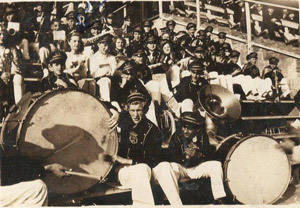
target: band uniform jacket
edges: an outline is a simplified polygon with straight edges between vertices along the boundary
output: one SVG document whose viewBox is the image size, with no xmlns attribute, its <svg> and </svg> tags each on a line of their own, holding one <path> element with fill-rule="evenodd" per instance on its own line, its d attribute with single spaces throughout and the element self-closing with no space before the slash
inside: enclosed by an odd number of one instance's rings
<svg viewBox="0 0 300 208">
<path fill-rule="evenodd" d="M 175 89 L 173 93 L 174 93 L 174 98 L 179 102 L 181 102 L 186 99 L 192 99 L 195 104 L 197 101 L 198 96 L 197 93 L 201 88 L 207 84 L 208 84 L 207 80 L 206 80 L 203 78 L 202 77 L 198 85 L 191 82 L 191 78 L 190 76 L 182 79 L 179 84 Z"/>
<path fill-rule="evenodd" d="M 172 136 L 171 140 L 170 141 L 168 149 L 165 152 L 165 159 L 170 162 L 175 162 L 180 164 L 188 168 L 193 167 L 211 159 L 214 149 L 209 143 L 208 138 L 206 134 L 201 134 L 201 133 L 197 135 L 192 139 L 185 139 L 181 132 L 176 131 Z M 197 149 L 194 157 L 188 157 L 185 153 L 185 149 L 190 146 L 194 146 Z"/>
<path fill-rule="evenodd" d="M 246 63 L 242 69 L 242 73 L 245 75 L 249 75 L 253 78 L 261 76 L 260 75 L 260 73 L 258 67 L 255 65 L 253 65 L 249 63 L 247 63 L 247 65 Z"/>
<path fill-rule="evenodd" d="M 128 113 L 127 112 L 122 114 L 119 125 L 121 128 L 121 140 L 119 144 L 119 150 L 118 155 L 125 158 L 132 159 L 134 164 L 145 163 L 150 167 L 154 167 L 162 160 L 161 153 L 161 136 L 160 132 L 156 126 L 149 120 L 145 117 L 135 126 Z"/>
</svg>

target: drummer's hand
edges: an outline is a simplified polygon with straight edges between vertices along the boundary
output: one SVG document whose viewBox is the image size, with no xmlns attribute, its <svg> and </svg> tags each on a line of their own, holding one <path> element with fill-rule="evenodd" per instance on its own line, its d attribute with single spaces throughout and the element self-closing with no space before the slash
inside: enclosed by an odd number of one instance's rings
<svg viewBox="0 0 300 208">
<path fill-rule="evenodd" d="M 65 172 L 65 171 L 69 170 L 65 167 L 59 164 L 55 163 L 53 164 L 52 164 L 44 166 L 45 170 L 49 172 L 51 172 L 58 177 L 61 178 L 65 176 L 66 176 L 70 175 Z"/>
<path fill-rule="evenodd" d="M 108 127 L 110 128 L 110 132 L 112 132 L 118 125 L 120 115 L 119 112 L 114 109 L 110 109 L 110 110 L 112 114 L 111 118 L 110 116 Z"/>
<path fill-rule="evenodd" d="M 104 154 L 103 157 L 104 161 L 107 162 L 116 163 L 117 159 L 117 155 Z"/>
<path fill-rule="evenodd" d="M 286 139 L 284 140 L 280 143 L 278 144 L 278 148 L 282 149 L 282 150 L 288 154 L 291 154 L 293 149 L 294 146 L 295 148 L 295 142 L 293 142 L 293 141 L 289 139 Z"/>
</svg>

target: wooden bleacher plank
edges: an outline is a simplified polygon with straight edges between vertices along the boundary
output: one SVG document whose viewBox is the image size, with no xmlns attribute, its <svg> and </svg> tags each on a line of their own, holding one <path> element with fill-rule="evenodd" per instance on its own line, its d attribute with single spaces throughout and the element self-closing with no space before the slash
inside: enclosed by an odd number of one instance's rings
<svg viewBox="0 0 300 208">
<path fill-rule="evenodd" d="M 251 18 L 255 21 L 263 22 L 261 21 L 263 21 L 263 17 L 260 15 L 255 14 L 251 14 Z"/>
<path fill-rule="evenodd" d="M 184 1 L 184 5 L 189 7 L 193 7 L 196 8 L 196 2 Z"/>
<path fill-rule="evenodd" d="M 214 11 L 215 12 L 224 13 L 225 11 L 223 8 L 211 5 L 207 4 L 205 4 L 205 8 L 208 10 Z"/>
<path fill-rule="evenodd" d="M 300 24 L 287 20 L 285 20 L 281 19 L 282 26 L 287 27 L 294 29 L 297 29 L 298 31 L 299 25 Z"/>
<path fill-rule="evenodd" d="M 234 11 L 228 8 L 226 8 L 227 13 L 230 15 L 234 15 Z"/>
</svg>

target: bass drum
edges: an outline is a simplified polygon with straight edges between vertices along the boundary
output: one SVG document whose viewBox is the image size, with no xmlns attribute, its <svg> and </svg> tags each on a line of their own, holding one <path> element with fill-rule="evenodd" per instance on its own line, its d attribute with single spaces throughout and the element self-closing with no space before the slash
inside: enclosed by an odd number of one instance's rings
<svg viewBox="0 0 300 208">
<path fill-rule="evenodd" d="M 283 195 L 287 188 L 291 177 L 291 167 L 287 155 L 277 147 L 278 143 L 276 140 L 269 136 L 263 135 L 253 135 L 240 139 L 233 137 L 224 141 L 218 150 L 218 153 L 224 154 L 226 152 L 228 153 L 224 162 L 224 168 L 225 182 L 234 199 L 241 203 L 250 205 L 263 204 L 273 204 Z M 229 145 L 231 147 L 228 152 Z M 231 146 L 234 142 L 235 144 Z"/>
<path fill-rule="evenodd" d="M 47 173 L 44 180 L 47 185 L 50 192 L 57 194 L 68 194 L 77 193 L 85 190 L 105 179 L 112 167 L 112 164 L 104 161 L 103 154 L 116 154 L 118 146 L 118 139 L 116 131 L 109 133 L 108 122 L 110 115 L 109 110 L 98 100 L 94 97 L 81 91 L 66 89 L 46 93 L 30 105 L 18 128 L 16 139 L 19 152 L 30 159 L 38 162 L 44 165 L 56 163 L 60 164 L 77 172 L 91 175 L 99 177 L 99 180 L 80 176 L 69 176 L 61 179 L 50 173 Z"/>
</svg>

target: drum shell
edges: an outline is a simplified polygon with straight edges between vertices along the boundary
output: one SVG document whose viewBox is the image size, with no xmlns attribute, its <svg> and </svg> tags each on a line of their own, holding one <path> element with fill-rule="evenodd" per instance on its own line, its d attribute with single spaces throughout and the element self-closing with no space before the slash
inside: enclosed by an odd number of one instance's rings
<svg viewBox="0 0 300 208">
<path fill-rule="evenodd" d="M 226 142 L 225 143 L 224 147 L 220 147 L 219 157 L 226 155 L 225 159 L 223 159 L 224 175 L 226 187 L 229 193 L 230 193 L 234 200 L 244 204 L 273 204 L 283 195 L 287 188 L 290 181 L 291 171 L 290 163 L 286 154 L 277 148 L 278 141 L 267 135 L 252 135 L 241 139 L 234 137 Z M 233 144 L 230 149 L 227 148 Z M 248 154 L 245 150 L 249 150 Z"/>
<path fill-rule="evenodd" d="M 44 94 L 31 104 L 21 124 L 19 125 L 17 135 L 17 144 L 20 154 L 44 165 L 56 163 L 60 164 L 74 171 L 99 177 L 99 180 L 78 176 L 69 176 L 61 179 L 48 172 L 43 180 L 47 185 L 50 193 L 61 194 L 71 194 L 83 191 L 104 180 L 112 168 L 112 164 L 104 161 L 103 154 L 116 154 L 118 147 L 118 137 L 116 131 L 109 133 L 108 122 L 110 115 L 109 110 L 98 100 L 94 97 L 86 93 L 77 90 L 63 89 Z"/>
</svg>

